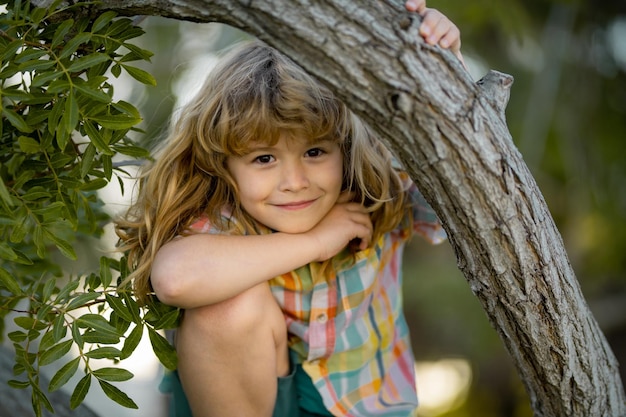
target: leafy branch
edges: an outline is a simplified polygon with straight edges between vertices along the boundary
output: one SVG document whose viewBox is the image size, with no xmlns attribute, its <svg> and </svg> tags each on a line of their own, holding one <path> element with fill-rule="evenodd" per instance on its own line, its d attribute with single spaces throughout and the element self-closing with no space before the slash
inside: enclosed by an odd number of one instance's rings
<svg viewBox="0 0 626 417">
<path fill-rule="evenodd" d="M 149 153 L 133 141 L 129 133 L 142 131 L 137 127 L 142 120 L 138 110 L 130 103 L 115 98 L 111 77 L 119 77 L 123 71 L 145 85 L 155 85 L 155 80 L 149 73 L 133 65 L 134 61 L 149 61 L 152 53 L 130 42 L 144 33 L 130 19 L 117 17 L 113 11 L 91 16 L 90 1 L 66 5 L 58 0 L 46 8 L 33 7 L 30 2 L 10 1 L 0 19 L 0 178 L 0 319 L 0 331 L 4 332 L 9 316 L 17 328 L 7 334 L 15 350 L 14 378 L 8 384 L 16 389 L 30 389 L 33 410 L 39 417 L 43 409 L 54 410 L 46 394 L 64 387 L 82 367 L 84 374 L 74 388 L 70 401 L 72 409 L 81 404 L 95 379 L 107 397 L 126 407 L 137 408 L 136 403 L 114 384 L 132 379 L 132 373 L 116 366 L 93 366 L 95 361 L 108 360 L 115 364 L 130 357 L 146 331 L 156 355 L 166 368 L 176 368 L 176 353 L 159 330 L 175 327 L 180 313 L 177 309 L 163 305 L 154 298 L 145 306 L 140 306 L 128 290 L 117 286 L 128 274 L 125 258 L 101 256 L 98 271 L 67 278 L 56 252 L 72 261 L 78 258 L 76 246 L 89 237 L 102 235 L 104 225 L 111 221 L 96 193 L 116 177 L 121 186 L 125 167 L 149 158 Z M 47 387 L 41 387 L 39 375 L 42 367 L 61 363 Z M 114 161 L 120 154 L 135 160 Z"/>
</svg>

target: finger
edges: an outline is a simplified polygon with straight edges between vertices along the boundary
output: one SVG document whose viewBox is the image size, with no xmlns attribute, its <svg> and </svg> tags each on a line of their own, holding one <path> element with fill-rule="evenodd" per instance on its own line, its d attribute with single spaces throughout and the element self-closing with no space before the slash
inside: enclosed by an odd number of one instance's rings
<svg viewBox="0 0 626 417">
<path fill-rule="evenodd" d="M 436 29 L 439 23 L 442 19 L 442 15 L 441 15 L 434 9 L 425 9 L 425 11 L 422 15 L 423 19 L 419 29 L 420 34 L 428 43 L 435 44 L 438 38 L 433 42 L 430 41 L 436 36 Z"/>
<path fill-rule="evenodd" d="M 407 0 L 405 4 L 405 8 L 409 11 L 420 13 L 425 9 L 426 4 L 425 0 Z"/>
<path fill-rule="evenodd" d="M 442 48 L 446 49 L 458 43 L 457 47 L 460 47 L 460 32 L 456 26 L 441 13 L 428 13 L 428 24 L 431 32 L 427 35 L 426 40 L 429 44 L 434 45 L 439 44 Z"/>
<path fill-rule="evenodd" d="M 440 46 L 445 49 L 450 48 L 455 54 L 460 51 L 461 44 L 460 37 L 460 33 L 459 29 L 455 26 L 451 26 L 448 31 L 444 34 L 439 41 Z"/>
<path fill-rule="evenodd" d="M 352 191 L 345 191 L 340 194 L 337 200 L 337 204 L 342 204 L 352 202 L 356 194 Z"/>
</svg>

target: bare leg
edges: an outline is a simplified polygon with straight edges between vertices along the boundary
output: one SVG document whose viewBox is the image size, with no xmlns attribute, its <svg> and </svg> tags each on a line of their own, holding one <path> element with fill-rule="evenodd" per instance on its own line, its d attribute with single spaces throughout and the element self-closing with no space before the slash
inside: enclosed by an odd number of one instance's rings
<svg viewBox="0 0 626 417">
<path fill-rule="evenodd" d="M 262 283 L 233 298 L 217 304 L 185 311 L 184 318 L 178 331 L 176 343 L 179 356 L 179 366 L 178 371 L 194 417 L 232 416 L 243 417 L 251 416 L 260 417 L 272 415 L 277 391 L 277 377 L 286 375 L 289 370 L 286 328 L 283 315 L 271 292 L 267 283 Z"/>
</svg>

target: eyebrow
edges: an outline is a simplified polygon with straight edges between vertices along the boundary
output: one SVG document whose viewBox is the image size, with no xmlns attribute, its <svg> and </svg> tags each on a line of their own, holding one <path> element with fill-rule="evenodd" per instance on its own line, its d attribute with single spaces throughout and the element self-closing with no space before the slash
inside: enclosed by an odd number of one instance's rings
<svg viewBox="0 0 626 417">
<path fill-rule="evenodd" d="M 276 149 L 276 145 L 273 146 L 261 144 L 259 145 L 251 145 L 245 150 L 244 155 L 247 155 L 252 153 L 261 152 L 272 152 Z M 336 143 L 336 141 L 329 139 L 319 139 L 314 141 L 307 141 L 307 147 L 312 146 L 327 145 L 331 145 Z"/>
<path fill-rule="evenodd" d="M 271 146 L 267 146 L 261 145 L 263 146 L 251 146 L 246 149 L 245 154 L 248 154 L 256 152 L 270 152 L 276 149 L 275 147 Z"/>
</svg>

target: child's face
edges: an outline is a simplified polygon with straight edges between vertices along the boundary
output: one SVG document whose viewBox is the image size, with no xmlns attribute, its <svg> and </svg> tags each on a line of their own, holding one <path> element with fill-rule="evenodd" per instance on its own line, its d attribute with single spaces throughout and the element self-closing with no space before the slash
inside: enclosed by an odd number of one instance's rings
<svg viewBox="0 0 626 417">
<path fill-rule="evenodd" d="M 331 209 L 336 203 L 341 192 L 342 180 L 343 157 L 338 143 L 325 140 L 313 143 L 303 139 L 281 136 L 280 140 L 273 146 L 262 144 L 253 144 L 248 154 L 240 157 L 228 157 L 227 166 L 239 189 L 239 199 L 245 211 L 257 221 L 273 230 L 288 233 L 301 233 L 311 230 Z"/>
</svg>

